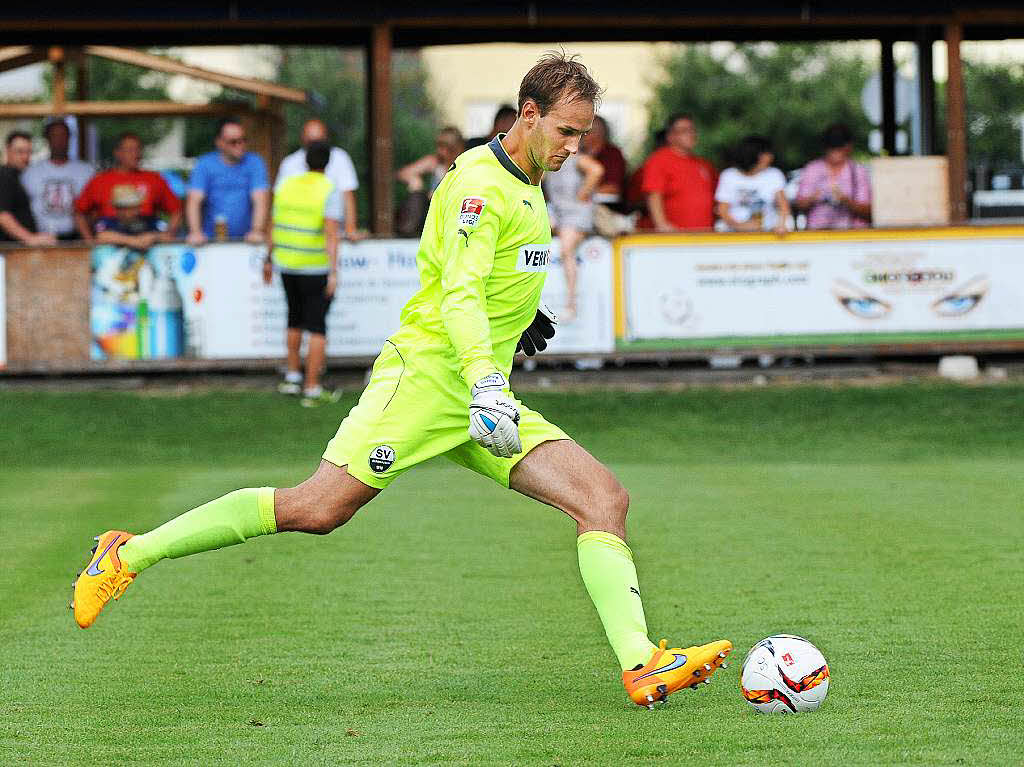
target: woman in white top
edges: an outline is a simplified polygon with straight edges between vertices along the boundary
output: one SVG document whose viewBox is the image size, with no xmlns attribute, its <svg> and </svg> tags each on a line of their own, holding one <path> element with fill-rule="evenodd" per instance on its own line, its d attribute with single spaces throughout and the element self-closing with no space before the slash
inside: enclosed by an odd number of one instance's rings
<svg viewBox="0 0 1024 767">
<path fill-rule="evenodd" d="M 736 153 L 736 167 L 729 168 L 722 172 L 715 195 L 717 213 L 720 219 L 720 229 L 740 232 L 773 231 L 781 235 L 787 231 L 790 207 L 784 191 L 786 177 L 779 169 L 772 167 L 774 155 L 770 141 L 764 137 L 751 135 L 743 139 Z"/>
</svg>

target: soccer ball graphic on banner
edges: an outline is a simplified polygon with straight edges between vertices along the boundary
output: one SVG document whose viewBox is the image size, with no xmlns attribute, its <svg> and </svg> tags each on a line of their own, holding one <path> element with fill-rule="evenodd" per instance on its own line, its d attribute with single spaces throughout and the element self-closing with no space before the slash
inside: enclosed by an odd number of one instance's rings
<svg viewBox="0 0 1024 767">
<path fill-rule="evenodd" d="M 758 711 L 764 713 L 792 713 L 812 711 L 820 706 L 828 691 L 830 674 L 828 666 L 821 652 L 807 640 L 794 635 L 780 634 L 763 639 L 752 648 L 744 660 L 741 672 L 741 691 L 745 699 Z"/>
</svg>

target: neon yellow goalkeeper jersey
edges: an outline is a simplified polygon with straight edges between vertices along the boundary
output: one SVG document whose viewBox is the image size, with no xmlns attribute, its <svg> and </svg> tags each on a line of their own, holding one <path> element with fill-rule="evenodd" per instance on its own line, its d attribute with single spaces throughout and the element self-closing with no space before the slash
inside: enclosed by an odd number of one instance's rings
<svg viewBox="0 0 1024 767">
<path fill-rule="evenodd" d="M 447 337 L 457 359 L 460 375 L 468 386 L 497 369 L 508 376 L 518 339 L 535 317 L 550 259 L 551 232 L 543 193 L 505 152 L 498 136 L 488 144 L 471 149 L 457 158 L 432 196 L 417 255 L 421 287 L 402 310 L 401 326 L 415 326 L 433 335 Z"/>
</svg>

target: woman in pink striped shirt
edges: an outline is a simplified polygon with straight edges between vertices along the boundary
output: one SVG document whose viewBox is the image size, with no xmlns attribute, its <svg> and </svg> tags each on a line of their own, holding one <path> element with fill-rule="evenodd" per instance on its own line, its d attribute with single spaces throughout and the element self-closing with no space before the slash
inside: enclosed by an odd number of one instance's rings
<svg viewBox="0 0 1024 767">
<path fill-rule="evenodd" d="M 795 206 L 807 212 L 807 229 L 840 229 L 863 228 L 870 226 L 871 208 L 871 196 L 870 179 L 865 167 L 851 160 L 852 148 L 852 132 L 845 124 L 837 123 L 828 127 L 823 135 L 824 156 L 805 165 L 801 174 Z"/>
</svg>

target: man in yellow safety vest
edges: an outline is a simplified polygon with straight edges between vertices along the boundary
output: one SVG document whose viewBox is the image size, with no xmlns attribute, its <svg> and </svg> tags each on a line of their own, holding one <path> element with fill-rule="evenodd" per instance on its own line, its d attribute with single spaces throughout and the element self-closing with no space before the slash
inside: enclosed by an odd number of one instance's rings
<svg viewBox="0 0 1024 767">
<path fill-rule="evenodd" d="M 287 337 L 287 367 L 285 379 L 279 386 L 281 393 L 302 395 L 301 404 L 307 408 L 338 401 L 341 391 L 328 391 L 321 386 L 320 377 L 326 360 L 326 315 L 337 287 L 337 261 L 340 238 L 340 222 L 343 217 L 340 192 L 324 173 L 330 154 L 330 148 L 325 142 L 316 142 L 307 148 L 306 159 L 309 171 L 285 180 L 275 192 L 272 211 L 271 239 L 263 272 L 264 282 L 270 284 L 274 266 L 280 271 L 288 306 Z M 304 377 L 301 371 L 300 349 L 303 331 L 309 333 L 308 350 Z"/>
</svg>

